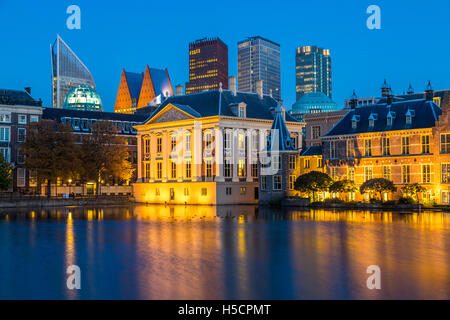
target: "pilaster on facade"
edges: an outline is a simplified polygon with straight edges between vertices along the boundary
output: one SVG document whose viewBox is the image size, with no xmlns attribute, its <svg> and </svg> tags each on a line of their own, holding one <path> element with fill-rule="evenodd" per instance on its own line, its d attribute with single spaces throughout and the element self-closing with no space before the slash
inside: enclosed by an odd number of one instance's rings
<svg viewBox="0 0 450 320">
<path fill-rule="evenodd" d="M 215 175 L 216 173 L 215 180 L 217 182 L 221 182 L 225 181 L 224 177 L 223 166 L 224 161 L 223 160 L 223 130 L 221 127 L 217 126 L 215 128 Z"/>
</svg>

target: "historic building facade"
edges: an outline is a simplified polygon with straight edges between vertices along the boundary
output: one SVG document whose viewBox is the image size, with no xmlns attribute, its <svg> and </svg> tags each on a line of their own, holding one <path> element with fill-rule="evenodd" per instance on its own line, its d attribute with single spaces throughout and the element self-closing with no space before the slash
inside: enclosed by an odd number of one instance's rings
<svg viewBox="0 0 450 320">
<path fill-rule="evenodd" d="M 0 151 L 6 161 L 10 162 L 13 167 L 12 178 L 13 182 L 12 187 L 12 191 L 20 191 L 24 192 L 30 187 L 36 186 L 36 178 L 34 174 L 25 168 L 25 158 L 21 148 L 22 143 L 26 140 L 26 126 L 31 122 L 37 122 L 41 119 L 43 107 L 42 106 L 42 101 L 38 101 L 32 98 L 30 93 L 31 89 L 27 87 L 24 91 L 20 90 L 14 90 L 0 89 Z"/>
<path fill-rule="evenodd" d="M 262 89 L 256 93 L 236 92 L 236 87 L 230 86 L 230 90 L 218 90 L 168 98 L 143 124 L 135 126 L 138 132 L 138 182 L 133 184 L 135 197 L 138 202 L 180 204 L 257 204 L 259 196 L 258 177 L 258 152 L 265 146 L 276 112 L 276 108 L 280 108 L 276 100 L 268 95 L 263 95 Z M 301 145 L 301 134 L 304 124 L 293 118 L 283 110 L 282 113 L 286 120 L 286 125 L 291 135 L 292 147 L 298 149 Z"/>
<path fill-rule="evenodd" d="M 353 181 L 359 186 L 364 182 L 373 178 L 385 178 L 394 182 L 398 190 L 394 195 L 384 194 L 385 200 L 392 196 L 395 200 L 401 196 L 401 187 L 414 183 L 418 183 L 424 186 L 427 190 L 422 196 L 423 200 L 448 203 L 447 169 L 448 153 L 450 149 L 447 138 L 450 143 L 448 111 L 448 95 L 441 109 L 434 101 L 434 95 L 431 88 L 426 93 L 424 98 L 409 100 L 402 99 L 399 101 L 392 96 L 387 96 L 385 101 L 373 105 L 355 108 L 351 110 L 326 134 L 322 138 L 322 151 L 327 173 L 334 179 L 348 179 Z M 364 200 L 358 193 L 355 200 Z"/>
</svg>

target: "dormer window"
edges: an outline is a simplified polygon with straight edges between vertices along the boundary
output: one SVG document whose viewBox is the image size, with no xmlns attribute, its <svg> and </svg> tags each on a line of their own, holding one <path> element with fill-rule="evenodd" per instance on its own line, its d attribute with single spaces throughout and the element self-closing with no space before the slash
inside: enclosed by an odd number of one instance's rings
<svg viewBox="0 0 450 320">
<path fill-rule="evenodd" d="M 357 127 L 357 123 L 359 122 L 360 118 L 360 116 L 358 115 L 353 115 L 352 120 L 351 118 L 352 124 L 352 129 L 356 129 Z"/>
<path fill-rule="evenodd" d="M 391 126 L 393 125 L 393 121 L 395 117 L 395 112 L 390 111 L 387 116 L 387 126 Z"/>
<path fill-rule="evenodd" d="M 409 109 L 408 110 L 405 115 L 406 117 L 406 123 L 407 125 L 411 125 L 412 123 L 412 119 L 415 115 L 415 110 Z"/>
<path fill-rule="evenodd" d="M 245 107 L 243 106 L 239 106 L 239 115 L 237 115 L 241 118 L 245 118 Z"/>
<path fill-rule="evenodd" d="M 377 121 L 377 114 L 375 113 L 371 113 L 369 117 L 369 127 L 372 128 L 374 127 L 375 121 L 376 119 Z"/>
</svg>

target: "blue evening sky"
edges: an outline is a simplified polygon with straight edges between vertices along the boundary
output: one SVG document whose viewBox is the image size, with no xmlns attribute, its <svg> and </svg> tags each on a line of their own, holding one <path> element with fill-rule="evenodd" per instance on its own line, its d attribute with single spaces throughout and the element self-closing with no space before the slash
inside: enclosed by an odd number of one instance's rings
<svg viewBox="0 0 450 320">
<path fill-rule="evenodd" d="M 113 111 L 122 68 L 136 72 L 144 71 L 146 65 L 157 68 L 168 67 L 173 86 L 188 81 L 188 43 L 199 38 L 219 36 L 229 47 L 229 75 L 237 75 L 237 42 L 249 36 L 260 35 L 281 44 L 281 57 L 282 99 L 289 108 L 295 100 L 295 48 L 300 45 L 315 45 L 331 49 L 332 64 L 333 98 L 341 107 L 354 88 L 359 96 L 378 96 L 381 84 L 386 76 L 395 93 L 402 93 L 410 82 L 417 91 L 422 91 L 430 78 L 435 89 L 450 89 L 450 34 L 450 0 L 385 0 L 356 1 L 308 0 L 286 1 L 282 0 L 170 1 L 86 1 L 82 0 L 60 1 L 41 0 L 37 1 L 0 0 L 0 88 L 19 89 L 31 85 L 33 97 L 43 99 L 45 106 L 51 106 L 51 91 L 50 46 L 58 32 L 91 71 L 104 104 L 105 111 Z M 66 25 L 66 7 L 76 3 L 81 9 L 81 30 L 67 30 Z M 381 30 L 369 30 L 366 26 L 366 9 L 371 3 L 381 7 Z"/>
</svg>

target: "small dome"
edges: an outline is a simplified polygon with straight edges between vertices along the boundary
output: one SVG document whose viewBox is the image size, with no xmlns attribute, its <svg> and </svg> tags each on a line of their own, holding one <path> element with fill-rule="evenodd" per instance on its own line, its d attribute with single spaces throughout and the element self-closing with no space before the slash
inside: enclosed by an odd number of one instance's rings
<svg viewBox="0 0 450 320">
<path fill-rule="evenodd" d="M 65 109 L 79 110 L 90 111 L 103 111 L 102 105 L 102 101 L 96 90 L 89 86 L 85 85 L 80 85 L 70 89 L 67 94 L 64 100 L 63 107 Z"/>
<path fill-rule="evenodd" d="M 335 102 L 322 92 L 314 92 L 310 93 L 306 93 L 298 100 L 292 105 L 292 114 L 298 114 L 315 113 L 331 111 L 337 111 L 341 109 Z"/>
</svg>

